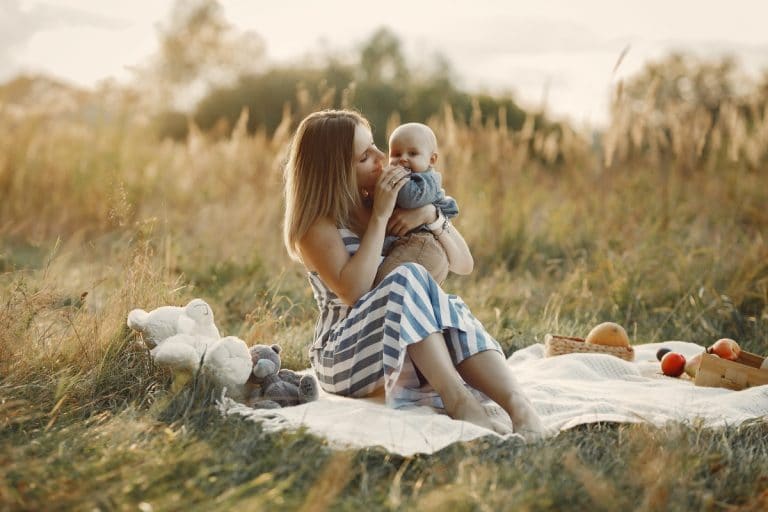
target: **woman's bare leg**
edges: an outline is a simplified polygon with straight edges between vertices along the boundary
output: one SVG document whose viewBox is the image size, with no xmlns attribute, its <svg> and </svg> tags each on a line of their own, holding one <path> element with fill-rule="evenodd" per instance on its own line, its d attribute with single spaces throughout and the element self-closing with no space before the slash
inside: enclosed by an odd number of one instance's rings
<svg viewBox="0 0 768 512">
<path fill-rule="evenodd" d="M 457 366 L 457 370 L 460 375 L 469 385 L 482 392 L 504 409 L 509 415 L 513 423 L 514 430 L 525 437 L 536 438 L 541 436 L 544 432 L 544 428 L 538 415 L 509 368 L 504 358 L 498 351 L 488 350 L 473 355 L 463 361 Z"/>
<path fill-rule="evenodd" d="M 445 406 L 446 411 L 452 418 L 471 422 L 482 427 L 504 434 L 511 433 L 507 427 L 490 419 L 483 407 L 465 386 L 451 359 L 442 333 L 433 333 L 420 342 L 408 346 L 408 353 L 415 366 L 419 369 L 425 378 L 441 397 Z"/>
</svg>

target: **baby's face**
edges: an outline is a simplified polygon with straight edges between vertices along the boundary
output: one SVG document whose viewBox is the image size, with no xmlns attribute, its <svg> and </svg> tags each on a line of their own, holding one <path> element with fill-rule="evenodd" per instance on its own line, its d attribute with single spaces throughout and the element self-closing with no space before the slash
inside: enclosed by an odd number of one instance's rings
<svg viewBox="0 0 768 512">
<path fill-rule="evenodd" d="M 399 165 L 409 169 L 414 172 L 424 172 L 435 162 L 437 155 L 428 135 L 421 130 L 414 128 L 398 128 L 392 135 L 389 142 L 389 161 L 390 165 Z"/>
</svg>

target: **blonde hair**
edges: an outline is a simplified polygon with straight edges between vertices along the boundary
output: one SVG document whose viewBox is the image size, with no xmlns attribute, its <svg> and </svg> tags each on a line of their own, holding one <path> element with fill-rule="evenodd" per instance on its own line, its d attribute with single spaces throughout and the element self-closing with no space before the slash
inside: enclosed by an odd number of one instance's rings
<svg viewBox="0 0 768 512">
<path fill-rule="evenodd" d="M 350 226 L 352 210 L 360 204 L 354 161 L 354 134 L 358 124 L 370 128 L 368 121 L 358 113 L 350 110 L 326 110 L 313 113 L 301 121 L 292 140 L 289 157 L 284 174 L 285 213 L 283 229 L 284 245 L 293 260 L 302 261 L 298 244 L 316 220 L 325 217 L 334 220 L 338 226 Z"/>
<path fill-rule="evenodd" d="M 418 133 L 426 137 L 426 141 L 431 147 L 432 152 L 437 152 L 438 148 L 437 138 L 432 129 L 426 124 L 414 122 L 410 122 L 408 123 L 402 124 L 396 127 L 390 135 L 389 139 L 390 143 L 404 132 L 413 131 Z"/>
</svg>

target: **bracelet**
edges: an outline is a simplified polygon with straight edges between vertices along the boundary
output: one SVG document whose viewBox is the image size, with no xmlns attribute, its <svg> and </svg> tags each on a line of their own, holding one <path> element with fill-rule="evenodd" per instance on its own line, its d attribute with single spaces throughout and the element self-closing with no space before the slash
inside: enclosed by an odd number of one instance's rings
<svg viewBox="0 0 768 512">
<path fill-rule="evenodd" d="M 426 224 L 426 228 L 431 232 L 433 232 L 442 226 L 446 219 L 442 213 L 438 208 L 437 212 L 437 216 L 436 220 L 430 223 Z"/>
<path fill-rule="evenodd" d="M 439 238 L 442 234 L 448 231 L 449 231 L 450 225 L 450 220 L 447 218 L 445 218 L 442 227 L 441 231 L 437 234 L 432 233 L 435 238 Z"/>
<path fill-rule="evenodd" d="M 435 219 L 436 220 L 431 223 L 428 224 L 433 224 L 439 221 L 442 212 L 439 207 L 435 204 L 431 205 L 435 208 L 435 215 L 436 215 Z"/>
<path fill-rule="evenodd" d="M 434 237 L 437 238 L 441 236 L 445 232 L 449 229 L 450 225 L 449 219 L 440 212 L 436 221 L 427 225 L 427 229 L 431 232 Z M 439 229 L 439 232 L 435 232 Z"/>
</svg>

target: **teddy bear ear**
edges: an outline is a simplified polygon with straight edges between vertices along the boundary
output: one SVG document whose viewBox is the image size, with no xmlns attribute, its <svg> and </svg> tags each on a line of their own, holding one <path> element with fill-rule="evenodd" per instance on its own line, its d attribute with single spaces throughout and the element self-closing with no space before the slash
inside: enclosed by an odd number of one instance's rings
<svg viewBox="0 0 768 512">
<path fill-rule="evenodd" d="M 274 343 L 271 347 L 271 348 L 274 352 L 278 354 L 281 352 L 281 348 L 279 345 L 275 344 Z"/>
<path fill-rule="evenodd" d="M 149 317 L 149 313 L 142 309 L 135 309 L 130 311 L 127 317 L 127 324 L 129 328 L 137 330 L 141 330 L 145 328 L 145 325 Z"/>
</svg>

